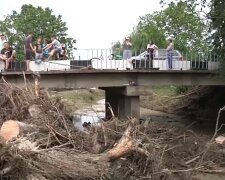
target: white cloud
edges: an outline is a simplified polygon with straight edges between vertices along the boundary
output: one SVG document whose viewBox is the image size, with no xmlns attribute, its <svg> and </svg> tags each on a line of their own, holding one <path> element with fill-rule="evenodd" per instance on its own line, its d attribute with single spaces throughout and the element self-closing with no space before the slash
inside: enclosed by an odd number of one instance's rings
<svg viewBox="0 0 225 180">
<path fill-rule="evenodd" d="M 68 0 L 59 1 L 55 0 L 15 0 L 9 1 L 5 0 L 1 0 L 0 3 L 1 8 L 0 11 L 0 19 L 2 19 L 3 15 L 10 14 L 14 10 L 19 11 L 23 4 L 31 4 L 35 6 L 50 7 L 56 15 L 62 15 L 63 20 L 67 22 L 67 26 L 69 29 L 68 34 L 77 40 L 77 48 L 109 48 L 112 42 L 119 40 L 122 40 L 124 36 L 131 32 L 133 27 L 138 23 L 138 17 L 160 9 L 159 0 L 78 0 L 74 1 Z"/>
</svg>

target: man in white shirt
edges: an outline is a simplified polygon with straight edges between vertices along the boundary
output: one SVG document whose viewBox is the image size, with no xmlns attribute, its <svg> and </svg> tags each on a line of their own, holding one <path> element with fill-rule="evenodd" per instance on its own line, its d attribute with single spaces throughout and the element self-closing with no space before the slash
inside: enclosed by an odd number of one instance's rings
<svg viewBox="0 0 225 180">
<path fill-rule="evenodd" d="M 61 53 L 62 49 L 61 43 L 56 39 L 56 36 L 52 36 L 51 41 L 52 41 L 51 43 L 46 45 L 43 49 L 43 50 L 48 49 L 52 48 L 50 49 L 52 49 L 48 58 L 49 61 L 55 54 L 60 53 Z"/>
<path fill-rule="evenodd" d="M 154 44 L 153 40 L 152 42 L 151 40 L 147 46 L 147 58 L 150 62 L 150 68 L 153 68 L 153 61 L 155 53 L 156 55 L 156 50 L 159 48 Z"/>
<path fill-rule="evenodd" d="M 0 34 L 0 52 L 4 47 L 4 43 L 6 42 L 6 38 L 5 38 L 4 34 Z"/>
</svg>

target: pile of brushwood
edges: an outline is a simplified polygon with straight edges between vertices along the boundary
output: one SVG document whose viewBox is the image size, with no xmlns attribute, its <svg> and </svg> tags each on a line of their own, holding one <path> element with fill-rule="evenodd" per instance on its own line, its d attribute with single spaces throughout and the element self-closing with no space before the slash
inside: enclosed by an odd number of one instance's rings
<svg viewBox="0 0 225 180">
<path fill-rule="evenodd" d="M 191 87 L 182 94 L 175 96 L 162 96 L 152 92 L 151 96 L 146 97 L 142 98 L 142 106 L 153 110 L 165 112 L 182 116 L 186 118 L 186 119 L 203 120 L 206 122 L 213 122 L 213 119 L 216 119 L 219 108 L 223 107 L 225 103 L 225 87 L 221 86 L 195 86 Z M 221 119 L 224 119 L 225 115 L 225 114 L 221 116 Z"/>
<path fill-rule="evenodd" d="M 223 145 L 216 145 L 212 137 L 204 136 L 199 136 L 191 130 L 171 127 L 149 121 L 141 121 L 133 119 L 121 121 L 116 118 L 106 122 L 102 121 L 97 125 L 92 125 L 85 131 L 80 131 L 74 128 L 72 120 L 68 117 L 64 106 L 59 99 L 51 99 L 46 91 L 41 91 L 37 98 L 32 87 L 25 89 L 21 89 L 5 82 L 0 84 L 0 111 L 1 133 L 2 137 L 0 141 L 0 175 L 2 179 L 15 180 L 46 180 L 99 179 L 153 179 L 157 180 L 182 179 L 189 179 L 194 174 L 200 172 L 225 172 L 223 168 L 225 160 L 225 151 L 223 151 Z"/>
</svg>

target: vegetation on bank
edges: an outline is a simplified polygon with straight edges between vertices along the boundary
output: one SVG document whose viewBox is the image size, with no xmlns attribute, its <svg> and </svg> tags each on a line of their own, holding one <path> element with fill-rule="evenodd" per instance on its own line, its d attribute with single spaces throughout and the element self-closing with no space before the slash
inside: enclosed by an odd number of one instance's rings
<svg viewBox="0 0 225 180">
<path fill-rule="evenodd" d="M 72 112 L 77 111 L 75 110 L 80 109 L 83 107 L 92 105 L 98 103 L 96 102 L 104 98 L 104 91 L 96 89 L 91 89 L 89 90 L 85 89 L 81 89 L 83 90 L 79 90 L 61 91 L 50 91 L 50 94 L 52 98 L 56 98 L 58 97 L 62 99 L 63 103 L 65 103 L 66 106 L 69 111 Z"/>
</svg>

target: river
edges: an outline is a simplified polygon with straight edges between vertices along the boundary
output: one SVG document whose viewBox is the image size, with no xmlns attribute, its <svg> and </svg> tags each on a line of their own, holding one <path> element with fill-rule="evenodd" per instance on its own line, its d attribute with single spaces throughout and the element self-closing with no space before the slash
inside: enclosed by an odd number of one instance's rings
<svg viewBox="0 0 225 180">
<path fill-rule="evenodd" d="M 86 123 L 84 122 L 98 125 L 99 120 L 105 116 L 105 99 L 104 99 L 97 101 L 95 105 L 87 106 L 74 112 L 73 118 L 73 122 L 75 127 L 82 131 L 86 131 L 86 127 L 83 127 L 83 123 Z M 196 121 L 190 120 L 188 120 L 176 115 L 152 110 L 144 108 L 141 108 L 141 119 L 154 121 L 161 122 L 168 125 L 168 126 L 188 128 L 189 127 L 194 126 L 195 122 Z M 212 174 L 199 174 L 192 178 L 194 180 L 225 180 L 225 176 L 224 175 Z"/>
</svg>

